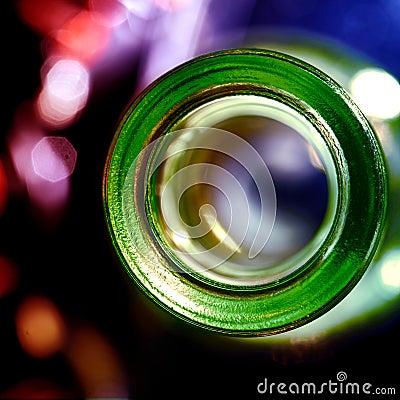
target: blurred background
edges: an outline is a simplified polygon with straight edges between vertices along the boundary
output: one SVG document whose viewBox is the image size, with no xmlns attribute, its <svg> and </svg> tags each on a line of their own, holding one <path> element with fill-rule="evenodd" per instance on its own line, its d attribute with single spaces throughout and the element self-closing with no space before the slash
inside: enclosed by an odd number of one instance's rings
<svg viewBox="0 0 400 400">
<path fill-rule="evenodd" d="M 393 235 L 392 252 L 382 267 L 380 298 L 369 285 L 358 302 L 356 323 L 347 324 L 343 315 L 348 311 L 345 306 L 330 318 L 329 329 L 317 324 L 300 335 L 292 334 L 276 339 L 233 339 L 202 331 L 177 320 L 155 306 L 130 283 L 113 253 L 103 215 L 102 178 L 106 156 L 119 120 L 130 101 L 146 86 L 164 72 L 186 60 L 208 51 L 236 46 L 276 43 L 280 41 L 299 52 L 316 53 L 339 81 L 352 68 L 374 64 L 385 70 L 390 94 L 397 93 L 400 72 L 400 0 L 265 0 L 7 0 L 1 2 L 2 29 L 2 105 L 0 158 L 0 398 L 117 398 L 152 399 L 160 397 L 258 398 L 257 384 L 265 378 L 277 382 L 322 382 L 335 378 L 338 371 L 345 371 L 352 382 L 371 382 L 374 386 L 391 387 L 398 385 L 399 330 L 398 303 L 394 301 L 400 290 L 399 236 Z M 378 128 L 390 135 L 388 150 L 398 142 L 399 97 L 395 94 L 385 106 L 386 114 L 370 115 Z M 359 309 L 372 310 L 377 303 L 378 312 L 360 314 Z"/>
</svg>

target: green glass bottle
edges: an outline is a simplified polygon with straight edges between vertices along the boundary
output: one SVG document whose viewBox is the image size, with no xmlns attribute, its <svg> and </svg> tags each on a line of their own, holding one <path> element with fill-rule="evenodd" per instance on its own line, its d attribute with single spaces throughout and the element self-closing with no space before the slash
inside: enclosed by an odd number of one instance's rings
<svg viewBox="0 0 400 400">
<path fill-rule="evenodd" d="M 397 315 L 400 297 L 400 222 L 398 206 L 400 198 L 400 84 L 386 69 L 365 55 L 327 37 L 299 31 L 277 29 L 263 32 L 251 33 L 243 39 L 242 46 L 263 48 L 286 53 L 301 59 L 324 71 L 349 93 L 372 125 L 381 143 L 386 158 L 389 181 L 387 226 L 379 248 L 361 280 L 347 297 L 322 317 L 298 329 L 268 338 L 270 343 L 289 344 L 297 340 L 304 342 L 310 341 L 314 343 L 319 339 L 323 342 L 326 338 L 342 340 L 344 333 L 350 334 L 366 330 L 383 324 Z"/>
<path fill-rule="evenodd" d="M 387 168 L 380 144 L 369 122 L 344 89 L 320 70 L 301 60 L 280 52 L 246 48 L 209 53 L 179 66 L 156 80 L 133 101 L 119 125 L 108 155 L 104 178 L 104 209 L 113 246 L 127 272 L 138 286 L 161 306 L 184 320 L 207 329 L 236 336 L 259 336 L 276 334 L 302 326 L 324 314 L 343 299 L 358 283 L 378 250 L 384 236 L 388 195 Z M 267 155 L 274 156 L 274 142 L 289 133 L 309 157 L 318 172 L 325 177 L 327 196 L 323 215 L 307 237 L 299 233 L 293 240 L 291 225 L 283 223 L 276 177 L 270 171 Z M 296 165 L 289 159 L 287 165 Z"/>
</svg>

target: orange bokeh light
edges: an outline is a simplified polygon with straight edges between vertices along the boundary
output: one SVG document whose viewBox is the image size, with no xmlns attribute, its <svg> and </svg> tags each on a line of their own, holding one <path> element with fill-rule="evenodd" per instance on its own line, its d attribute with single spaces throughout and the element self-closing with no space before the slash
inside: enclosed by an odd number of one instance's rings
<svg viewBox="0 0 400 400">
<path fill-rule="evenodd" d="M 128 398 L 128 391 L 125 374 L 117 353 L 110 342 L 98 330 L 86 325 L 76 327 L 72 332 L 71 338 L 66 349 L 66 355 L 71 365 L 79 379 L 80 383 L 88 398 Z"/>
<path fill-rule="evenodd" d="M 18 338 L 22 348 L 31 356 L 39 358 L 44 358 L 52 355 L 63 348 L 66 338 L 66 327 L 61 314 L 57 307 L 47 298 L 42 296 L 36 295 L 28 298 L 22 303 L 17 311 L 16 318 L 16 327 Z"/>
</svg>

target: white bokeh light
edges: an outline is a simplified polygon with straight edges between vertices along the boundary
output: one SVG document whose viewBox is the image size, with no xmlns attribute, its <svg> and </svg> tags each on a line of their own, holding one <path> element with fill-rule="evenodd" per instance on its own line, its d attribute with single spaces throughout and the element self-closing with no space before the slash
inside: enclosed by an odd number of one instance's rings
<svg viewBox="0 0 400 400">
<path fill-rule="evenodd" d="M 74 120 L 77 114 L 86 104 L 89 93 L 90 78 L 88 70 L 79 62 L 75 60 L 64 59 L 57 61 L 47 73 L 42 90 L 38 98 L 38 107 L 39 113 L 43 120 L 56 127 L 64 127 Z"/>
<path fill-rule="evenodd" d="M 400 293 L 400 248 L 395 249 L 390 251 L 386 254 L 384 259 L 382 263 L 381 272 L 381 280 L 387 287 L 398 290 L 396 291 Z"/>
<path fill-rule="evenodd" d="M 45 137 L 38 141 L 31 153 L 33 169 L 37 175 L 50 182 L 56 182 L 64 179 L 71 175 L 75 167 L 77 152 L 69 141 L 64 137 L 50 136 L 52 137 Z"/>
<path fill-rule="evenodd" d="M 378 68 L 368 68 L 360 71 L 352 78 L 350 85 L 350 91 L 353 98 L 360 108 L 368 116 L 383 119 L 392 119 L 396 117 L 400 114 L 400 86 L 397 80 L 387 72 Z"/>
</svg>

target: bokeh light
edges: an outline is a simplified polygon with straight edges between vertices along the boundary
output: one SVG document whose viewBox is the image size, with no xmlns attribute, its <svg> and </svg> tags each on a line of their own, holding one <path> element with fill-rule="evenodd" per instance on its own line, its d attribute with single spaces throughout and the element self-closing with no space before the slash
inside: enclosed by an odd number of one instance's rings
<svg viewBox="0 0 400 400">
<path fill-rule="evenodd" d="M 56 161 L 55 154 L 48 145 L 48 138 L 43 142 L 40 141 L 45 137 L 43 132 L 37 128 L 22 125 L 17 128 L 10 137 L 9 146 L 12 162 L 23 185 L 26 189 L 32 206 L 39 211 L 42 224 L 49 222 L 53 224 L 57 223 L 62 215 L 63 210 L 67 207 L 70 191 L 70 182 L 65 176 L 66 171 L 65 162 L 60 160 Z M 38 149 L 42 152 L 45 151 L 46 158 L 42 160 L 36 159 L 34 149 Z M 59 156 L 62 154 L 62 146 L 58 151 Z M 49 160 L 53 160 L 53 165 L 48 164 Z M 68 162 L 74 161 L 74 157 L 70 156 L 71 160 Z M 35 159 L 36 171 L 33 163 Z M 43 176 L 37 173 L 38 170 Z M 70 169 L 73 164 L 69 164 Z M 37 147 L 39 142 L 42 144 Z M 52 169 L 56 167 L 59 169 Z"/>
<path fill-rule="evenodd" d="M 18 284 L 19 280 L 19 271 L 17 267 L 13 261 L 4 255 L 0 255 L 0 299 L 5 296 L 13 292 L 16 288 Z"/>
<path fill-rule="evenodd" d="M 0 161 L 0 219 L 3 235 L 0 241 L 0 339 L 3 368 L 0 383 L 0 398 L 66 398 L 99 397 L 138 398 L 179 397 L 194 390 L 193 378 L 205 372 L 203 365 L 208 365 L 207 383 L 195 388 L 199 397 L 207 397 L 211 391 L 217 397 L 247 397 L 258 381 L 258 373 L 300 381 L 299 377 L 330 373 L 333 364 L 351 370 L 354 380 L 370 372 L 381 385 L 393 385 L 389 378 L 398 372 L 385 362 L 397 342 L 397 322 L 386 330 L 388 304 L 398 310 L 400 254 L 397 242 L 398 228 L 392 229 L 393 246 L 340 305 L 329 313 L 320 326 L 316 323 L 277 338 L 261 338 L 238 343 L 236 339 L 206 336 L 177 321 L 128 288 L 126 293 L 120 289 L 116 263 L 107 259 L 111 252 L 101 242 L 107 236 L 96 225 L 102 217 L 92 200 L 99 197 L 100 158 L 104 156 L 118 116 L 128 99 L 164 72 L 208 49 L 215 50 L 237 44 L 255 29 L 302 28 L 316 37 L 336 39 L 379 62 L 383 69 L 367 68 L 342 80 L 332 73 L 350 60 L 345 53 L 330 59 L 319 67 L 345 87 L 372 122 L 379 135 L 393 170 L 393 179 L 398 186 L 400 166 L 398 130 L 400 110 L 399 102 L 400 47 L 396 39 L 400 33 L 400 2 L 396 0 L 315 1 L 197 0 L 15 0 L 2 4 L 7 12 L 12 8 L 12 21 L 3 13 L 6 48 L 3 62 L 8 68 L 5 102 L 10 120 Z M 307 172 L 301 166 L 304 160 L 293 156 L 292 164 L 272 153 L 276 169 L 292 169 L 286 175 L 295 181 Z M 63 279 L 55 279 L 53 256 L 59 249 L 65 258 L 79 261 L 62 270 Z M 280 226 L 281 240 L 289 240 L 296 228 L 293 220 Z M 308 155 L 314 168 L 325 170 L 311 146 Z M 365 333 L 371 324 L 376 327 L 370 337 L 351 334 L 353 328 Z M 331 338 L 336 335 L 344 346 L 336 353 Z M 76 168 L 76 152 L 69 140 L 79 149 L 79 172 Z M 51 224 L 58 229 L 42 230 L 44 224 Z M 214 384 L 221 384 L 222 395 L 218 396 Z M 320 59 L 317 48 L 312 63 Z M 342 340 L 345 336 L 351 339 L 350 346 Z M 291 368 L 292 363 L 301 363 L 300 368 Z M 248 351 L 255 342 L 258 349 Z"/>
<path fill-rule="evenodd" d="M 42 90 L 39 95 L 37 102 L 39 113 L 43 120 L 52 126 L 58 128 L 65 127 L 75 121 L 77 115 L 85 106 L 89 95 L 90 77 L 88 70 L 78 61 L 70 59 L 64 59 L 56 62 L 46 74 Z"/>
<path fill-rule="evenodd" d="M 52 182 L 56 182 L 64 179 L 71 175 L 75 167 L 77 152 L 69 141 L 64 137 L 51 136 L 53 137 L 45 137 L 38 141 L 31 153 L 32 162 L 35 173 L 44 179 Z"/>
<path fill-rule="evenodd" d="M 146 20 L 153 18 L 156 14 L 155 9 L 155 5 L 151 1 L 145 0 L 119 0 L 126 8 L 128 12 L 128 22 L 132 15 L 140 18 Z"/>
<path fill-rule="evenodd" d="M 127 11 L 125 6 L 118 0 L 89 0 L 89 9 L 91 12 L 92 18 L 98 23 L 107 27 L 115 27 L 119 25 L 124 22 L 127 18 Z"/>
<path fill-rule="evenodd" d="M 158 6 L 159 7 L 165 10 L 174 10 L 187 5 L 194 0 L 149 0 Z"/>
<path fill-rule="evenodd" d="M 87 398 L 128 398 L 129 396 L 125 373 L 124 373 L 119 356 L 116 351 L 106 338 L 98 330 L 86 325 L 79 325 L 74 329 L 68 346 L 65 353 L 77 375 L 84 390 Z"/>
<path fill-rule="evenodd" d="M 38 127 L 34 125 L 29 125 L 30 120 L 26 122 L 19 119 L 17 125 L 9 138 L 9 142 L 8 144 L 12 162 L 17 173 L 22 182 L 26 183 L 33 179 L 35 174 L 33 170 L 31 154 L 34 147 L 44 136 L 44 132 Z M 21 109 L 21 113 L 25 112 Z"/>
<path fill-rule="evenodd" d="M 68 0 L 17 0 L 17 6 L 21 19 L 30 26 L 37 32 L 43 35 L 48 35 L 56 30 L 79 12 L 80 8 L 75 2 Z"/>
<path fill-rule="evenodd" d="M 353 78 L 350 84 L 350 91 L 355 101 L 366 115 L 370 117 L 374 117 L 382 119 L 392 119 L 400 115 L 400 86 L 397 80 L 387 72 L 381 69 L 375 68 L 368 68 L 358 72 Z"/>
<path fill-rule="evenodd" d="M 66 325 L 60 312 L 53 302 L 47 298 L 41 295 L 35 295 L 26 298 L 18 308 L 16 316 L 16 329 L 18 338 L 21 346 L 29 355 L 39 358 L 49 357 L 62 349 L 65 343 L 67 336 Z"/>
<path fill-rule="evenodd" d="M 92 13 L 86 10 L 82 10 L 69 20 L 59 29 L 52 34 L 52 36 L 61 47 L 58 49 L 61 53 L 86 63 L 93 62 L 101 53 L 106 47 L 108 43 L 110 32 L 109 28 L 99 23 L 92 17 Z"/>
<path fill-rule="evenodd" d="M 70 399 L 79 397 L 78 395 L 68 388 L 64 388 L 46 378 L 38 378 L 34 378 L 26 379 L 0 393 L 0 399 L 29 399 L 31 400 L 36 399 L 40 400 L 49 399 Z"/>
<path fill-rule="evenodd" d="M 381 263 L 381 271 L 380 269 L 382 283 L 386 286 L 385 289 L 393 292 L 394 293 L 400 293 L 400 248 L 396 248 L 386 253 Z"/>
<path fill-rule="evenodd" d="M 207 12 L 208 0 L 186 2 L 185 6 L 179 7 L 173 12 L 165 12 L 159 15 L 147 36 L 149 43 L 146 53 L 145 63 L 141 71 L 140 76 L 139 88 L 142 89 L 168 70 L 189 59 L 199 54 L 199 44 L 201 40 L 201 33 L 204 28 Z M 162 2 L 166 4 L 170 2 Z"/>
<path fill-rule="evenodd" d="M 5 209 L 7 203 L 8 195 L 8 188 L 7 177 L 2 163 L 0 160 L 0 216 L 2 215 Z"/>
</svg>

